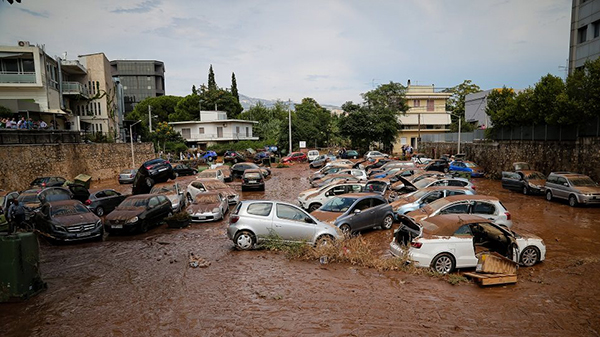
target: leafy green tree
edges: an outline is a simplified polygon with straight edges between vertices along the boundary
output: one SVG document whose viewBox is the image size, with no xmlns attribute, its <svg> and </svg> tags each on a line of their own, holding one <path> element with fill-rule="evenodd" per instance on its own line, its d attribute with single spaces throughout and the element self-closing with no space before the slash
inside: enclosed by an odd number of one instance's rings
<svg viewBox="0 0 600 337">
<path fill-rule="evenodd" d="M 180 99 L 175 108 L 173 113 L 169 114 L 168 119 L 171 122 L 184 121 L 199 120 L 200 118 L 199 114 L 200 110 L 200 96 L 198 95 L 190 94 Z M 204 109 L 204 103 L 203 106 Z"/>
<path fill-rule="evenodd" d="M 490 118 L 491 121 L 494 126 L 512 126 L 516 123 L 513 115 L 514 107 L 515 93 L 513 89 L 505 87 L 501 89 L 492 90 L 487 97 L 486 113 Z"/>
<path fill-rule="evenodd" d="M 211 90 L 215 90 L 217 89 L 217 85 L 215 79 L 215 75 L 213 71 L 212 64 L 211 64 L 209 69 L 208 80 L 208 89 Z"/>
<path fill-rule="evenodd" d="M 13 117 L 14 115 L 12 111 L 8 108 L 4 106 L 0 105 L 0 117 Z"/>
<path fill-rule="evenodd" d="M 474 126 L 466 121 L 465 112 L 465 101 L 466 95 L 481 91 L 480 87 L 472 82 L 471 80 L 465 80 L 464 82 L 454 87 L 445 89 L 444 92 L 451 93 L 452 94 L 446 103 L 446 110 L 453 114 L 451 118 L 452 122 L 450 127 L 451 131 L 456 132 L 458 131 L 458 120 L 460 115 L 461 125 L 461 132 L 468 132 L 473 130 Z"/>
<path fill-rule="evenodd" d="M 243 110 L 243 108 L 239 102 L 232 94 L 232 93 L 224 89 L 218 88 L 212 90 L 204 86 L 201 86 L 199 95 L 202 102 L 203 110 L 216 110 L 223 111 L 227 112 L 227 118 L 238 118 L 238 116 Z"/>
<path fill-rule="evenodd" d="M 231 89 L 231 93 L 233 96 L 237 101 L 239 104 L 239 95 L 237 85 L 236 76 L 235 78 L 235 73 L 232 72 L 232 78 Z"/>
<path fill-rule="evenodd" d="M 192 93 L 193 95 L 197 95 L 198 93 L 197 89 L 195 85 L 193 85 L 192 88 Z"/>
<path fill-rule="evenodd" d="M 157 97 L 150 97 L 145 99 L 136 105 L 133 111 L 129 113 L 126 117 L 127 120 L 141 120 L 141 135 L 143 139 L 148 140 L 150 135 L 149 132 L 149 121 L 148 106 L 152 106 L 152 115 L 157 117 L 153 121 L 154 126 L 161 122 L 169 121 L 169 116 L 175 112 L 175 108 L 182 97 L 176 96 L 161 96 Z"/>
</svg>

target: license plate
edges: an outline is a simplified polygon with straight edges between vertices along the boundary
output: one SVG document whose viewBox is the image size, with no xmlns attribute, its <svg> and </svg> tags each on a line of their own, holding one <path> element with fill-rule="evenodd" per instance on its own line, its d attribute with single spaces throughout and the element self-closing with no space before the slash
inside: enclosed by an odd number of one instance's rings
<svg viewBox="0 0 600 337">
<path fill-rule="evenodd" d="M 207 218 L 204 216 L 198 216 L 199 221 L 200 220 L 203 220 Z"/>
<path fill-rule="evenodd" d="M 162 168 L 157 171 L 160 172 L 167 170 L 167 168 Z"/>
<path fill-rule="evenodd" d="M 257 183 L 257 181 L 255 180 L 250 180 L 249 183 Z"/>
<path fill-rule="evenodd" d="M 91 235 L 91 232 L 86 232 L 84 233 L 79 233 L 75 235 L 78 237 L 85 237 Z"/>
<path fill-rule="evenodd" d="M 111 228 L 116 229 L 122 229 L 123 227 L 123 225 L 112 225 Z"/>
</svg>

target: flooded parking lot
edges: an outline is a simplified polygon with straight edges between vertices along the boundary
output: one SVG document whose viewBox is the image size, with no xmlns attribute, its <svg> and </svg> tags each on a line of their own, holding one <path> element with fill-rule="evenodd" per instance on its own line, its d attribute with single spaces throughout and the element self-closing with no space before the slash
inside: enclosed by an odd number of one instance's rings
<svg viewBox="0 0 600 337">
<path fill-rule="evenodd" d="M 185 229 L 170 229 L 163 225 L 142 235 L 110 237 L 103 241 L 54 246 L 41 240 L 42 272 L 49 289 L 25 302 L 0 305 L 2 336 L 212 336 L 319 335 L 376 336 L 465 334 L 470 335 L 599 335 L 600 326 L 597 279 L 600 275 L 600 207 L 571 208 L 564 202 L 547 202 L 543 196 L 527 196 L 502 189 L 498 180 L 474 179 L 478 193 L 497 196 L 511 213 L 515 230 L 536 234 L 546 240 L 547 260 L 531 268 L 519 268 L 517 285 L 484 288 L 466 282 L 455 286 L 437 278 L 400 272 L 387 272 L 341 264 L 320 265 L 317 261 L 293 261 L 280 254 L 262 250 L 242 252 L 236 250 L 226 236 L 227 221 L 191 225 Z M 242 192 L 239 182 L 231 183 L 244 199 L 274 199 L 295 203 L 298 193 L 309 187 L 307 164 L 302 164 L 283 169 L 274 168 L 272 178 L 266 180 L 266 192 Z M 383 256 L 387 255 L 393 231 L 372 230 L 362 234 Z M 194 269 L 187 267 L 190 252 L 211 262 L 210 267 Z M 112 187 L 123 192 L 130 192 L 130 185 L 103 182 L 92 187 Z M 195 177 L 181 177 L 176 180 L 186 185 Z"/>
</svg>

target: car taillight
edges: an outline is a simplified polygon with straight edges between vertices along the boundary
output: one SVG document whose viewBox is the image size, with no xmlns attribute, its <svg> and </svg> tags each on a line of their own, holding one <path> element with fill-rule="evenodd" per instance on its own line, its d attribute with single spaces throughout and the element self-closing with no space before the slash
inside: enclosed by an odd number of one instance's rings
<svg viewBox="0 0 600 337">
<path fill-rule="evenodd" d="M 132 174 L 130 174 L 129 177 L 132 178 L 135 176 Z"/>
<path fill-rule="evenodd" d="M 46 183 L 44 181 L 42 184 L 42 187 L 46 187 Z"/>
<path fill-rule="evenodd" d="M 85 205 L 91 205 L 91 203 L 92 203 L 90 199 L 88 199 L 85 201 Z"/>
<path fill-rule="evenodd" d="M 511 220 L 511 216 L 510 212 L 506 211 L 508 212 L 505 212 L 505 214 L 507 218 L 507 220 Z"/>
<path fill-rule="evenodd" d="M 148 170 L 152 169 L 153 165 L 149 165 L 151 166 L 147 166 L 146 169 Z"/>
<path fill-rule="evenodd" d="M 235 223 L 239 220 L 239 216 L 235 215 L 231 216 L 230 217 L 230 223 Z"/>
<path fill-rule="evenodd" d="M 411 247 L 418 249 L 422 247 L 422 243 L 420 242 L 412 242 L 410 243 Z"/>
<path fill-rule="evenodd" d="M 472 184 L 471 189 L 476 190 L 476 186 L 474 184 L 473 186 Z"/>
</svg>

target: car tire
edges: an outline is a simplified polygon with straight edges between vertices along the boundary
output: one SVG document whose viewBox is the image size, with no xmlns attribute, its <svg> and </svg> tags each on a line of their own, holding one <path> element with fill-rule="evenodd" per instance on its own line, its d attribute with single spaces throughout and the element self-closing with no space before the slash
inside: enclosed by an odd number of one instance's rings
<svg viewBox="0 0 600 337">
<path fill-rule="evenodd" d="M 520 262 L 523 266 L 530 267 L 534 265 L 539 262 L 540 258 L 540 253 L 538 249 L 536 247 L 532 246 L 528 246 L 521 252 L 520 261 Z"/>
<path fill-rule="evenodd" d="M 149 223 L 148 225 L 147 221 L 142 221 L 142 223 L 140 225 L 140 232 L 143 233 L 147 233 L 149 229 Z"/>
<path fill-rule="evenodd" d="M 577 207 L 578 205 L 579 204 L 575 195 L 570 195 L 568 200 L 569 206 L 573 207 Z"/>
<path fill-rule="evenodd" d="M 384 217 L 381 227 L 382 229 L 387 230 L 391 229 L 393 225 L 394 217 L 391 215 L 389 214 Z"/>
<path fill-rule="evenodd" d="M 326 246 L 332 244 L 335 239 L 330 235 L 324 234 L 317 238 L 317 239 L 315 242 L 315 248 L 318 248 Z"/>
<path fill-rule="evenodd" d="M 338 228 L 346 235 L 350 235 L 351 233 L 351 228 L 349 224 L 343 224 Z"/>
<path fill-rule="evenodd" d="M 173 172 L 171 175 L 171 179 L 174 180 L 180 175 L 176 172 Z"/>
<path fill-rule="evenodd" d="M 431 263 L 431 269 L 436 272 L 440 274 L 447 274 L 452 272 L 455 268 L 455 261 L 451 254 L 445 253 L 441 253 L 434 258 Z"/>
<path fill-rule="evenodd" d="M 151 188 L 154 184 L 154 180 L 152 178 L 148 177 L 145 180 L 146 185 Z"/>
<path fill-rule="evenodd" d="M 99 217 L 100 217 L 104 215 L 104 211 L 103 207 L 99 206 L 98 206 L 95 211 L 96 215 Z"/>
<path fill-rule="evenodd" d="M 443 172 L 447 174 L 449 171 L 449 169 L 448 168 L 444 168 L 443 171 Z"/>
<path fill-rule="evenodd" d="M 234 238 L 234 242 L 236 249 L 241 250 L 249 250 L 253 248 L 256 243 L 256 239 L 254 234 L 249 231 L 244 230 L 237 232 Z"/>
<path fill-rule="evenodd" d="M 546 194 L 546 200 L 548 201 L 552 201 L 553 198 L 552 193 L 551 191 L 547 191 Z"/>
<path fill-rule="evenodd" d="M 522 191 L 524 195 L 528 195 L 529 193 L 527 186 L 524 186 Z"/>
<path fill-rule="evenodd" d="M 308 212 L 311 213 L 321 207 L 322 205 L 318 203 L 314 203 L 310 204 L 308 208 Z"/>
</svg>

